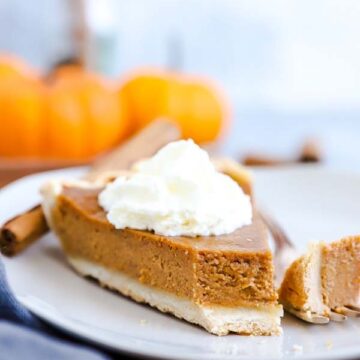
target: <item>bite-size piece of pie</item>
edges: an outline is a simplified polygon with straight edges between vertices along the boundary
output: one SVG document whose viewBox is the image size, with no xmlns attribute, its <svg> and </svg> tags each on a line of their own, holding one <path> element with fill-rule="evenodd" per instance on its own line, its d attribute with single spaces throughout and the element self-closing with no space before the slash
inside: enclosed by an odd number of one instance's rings
<svg viewBox="0 0 360 360">
<path fill-rule="evenodd" d="M 360 316 L 360 236 L 350 236 L 328 244 L 321 242 L 311 244 L 307 252 L 292 263 L 286 272 L 279 291 L 280 301 L 285 309 L 306 321 L 316 323 L 327 323 L 331 320 L 340 321 L 346 316 Z"/>
</svg>

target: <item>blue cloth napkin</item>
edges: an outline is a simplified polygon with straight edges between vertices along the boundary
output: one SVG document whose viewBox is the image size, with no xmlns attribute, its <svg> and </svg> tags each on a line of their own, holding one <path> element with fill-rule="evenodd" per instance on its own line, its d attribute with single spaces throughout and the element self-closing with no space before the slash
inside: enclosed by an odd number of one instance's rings
<svg viewBox="0 0 360 360">
<path fill-rule="evenodd" d="M 77 360 L 83 359 L 92 360 L 109 359 L 115 357 L 115 355 L 111 355 L 73 339 L 48 325 L 39 319 L 31 313 L 18 302 L 9 288 L 3 263 L 0 258 L 0 355 L 1 359 L 37 359 L 49 359 L 56 360 L 68 359 Z"/>
</svg>

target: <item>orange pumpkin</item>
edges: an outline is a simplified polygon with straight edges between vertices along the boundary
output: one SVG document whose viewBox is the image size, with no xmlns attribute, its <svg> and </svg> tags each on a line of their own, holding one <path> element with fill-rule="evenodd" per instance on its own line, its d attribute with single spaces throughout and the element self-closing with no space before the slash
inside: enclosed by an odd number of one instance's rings
<svg viewBox="0 0 360 360">
<path fill-rule="evenodd" d="M 23 60 L 12 55 L 7 54 L 4 54 L 0 55 L 0 76 L 2 80 L 5 75 L 12 75 L 19 76 L 17 75 L 23 76 L 38 77 L 38 75 L 35 70 L 29 67 Z"/>
<path fill-rule="evenodd" d="M 11 157 L 15 156 L 28 157 L 36 157 L 40 155 L 40 143 L 42 135 L 42 129 L 44 98 L 44 87 L 36 74 L 19 60 L 12 57 L 0 57 L 0 156 Z"/>
<path fill-rule="evenodd" d="M 125 105 L 119 103 L 115 90 L 101 78 L 77 68 L 69 67 L 56 71 L 48 90 L 46 105 L 46 132 L 47 152 L 50 157 L 80 159 L 90 157 L 109 148 L 123 139 L 127 131 L 126 113 Z"/>
<path fill-rule="evenodd" d="M 50 77 L 50 83 L 44 83 L 36 73 L 20 60 L 10 56 L 1 56 L 0 61 L 0 157 L 42 157 L 68 159 L 83 159 L 91 157 L 107 149 L 118 142 L 125 136 L 127 129 L 125 105 L 119 104 L 116 89 L 98 77 L 88 73 L 78 66 L 66 66 L 56 69 Z"/>
<path fill-rule="evenodd" d="M 131 131 L 138 130 L 157 118 L 164 117 L 174 120 L 179 124 L 182 130 L 182 134 L 184 138 L 191 138 L 200 143 L 210 142 L 217 139 L 228 126 L 228 108 L 221 95 L 207 80 L 171 72 L 152 70 L 144 70 L 136 73 L 123 83 L 119 91 L 119 98 L 127 103 L 129 111 L 129 120 Z"/>
</svg>

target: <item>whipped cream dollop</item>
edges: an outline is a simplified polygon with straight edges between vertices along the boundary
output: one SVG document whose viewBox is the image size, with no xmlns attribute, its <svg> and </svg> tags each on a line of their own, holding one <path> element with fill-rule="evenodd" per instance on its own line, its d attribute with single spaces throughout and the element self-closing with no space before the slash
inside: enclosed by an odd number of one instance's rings
<svg viewBox="0 0 360 360">
<path fill-rule="evenodd" d="M 207 152 L 203 150 L 191 140 L 183 140 L 167 144 L 151 158 L 135 164 L 132 175 L 121 176 L 107 186 L 99 195 L 99 203 L 107 213 L 108 220 L 118 229 L 131 228 L 142 230 L 151 230 L 158 234 L 169 236 L 197 236 L 220 235 L 230 233 L 243 226 L 252 223 L 252 207 L 250 199 L 236 182 L 228 176 L 216 171 L 208 156 Z"/>
</svg>

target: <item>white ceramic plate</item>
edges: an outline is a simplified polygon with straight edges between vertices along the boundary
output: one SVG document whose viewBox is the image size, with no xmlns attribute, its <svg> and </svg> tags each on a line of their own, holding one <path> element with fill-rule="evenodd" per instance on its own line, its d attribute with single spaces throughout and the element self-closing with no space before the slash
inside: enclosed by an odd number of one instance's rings
<svg viewBox="0 0 360 360">
<path fill-rule="evenodd" d="M 232 335 L 224 337 L 214 336 L 197 327 L 128 300 L 76 275 L 67 264 L 53 235 L 49 234 L 21 255 L 12 259 L 4 259 L 9 281 L 17 297 L 23 304 L 40 317 L 73 334 L 114 349 L 158 358 L 185 359 L 274 359 L 295 357 L 299 359 L 340 359 L 360 357 L 360 319 L 352 319 L 342 323 L 333 323 L 323 326 L 309 325 L 288 315 L 283 320 L 284 335 L 277 337 L 248 337 Z M 259 203 L 273 214 L 284 227 L 300 249 L 304 249 L 307 242 L 318 239 L 329 241 L 345 235 L 360 233 L 360 175 L 341 173 L 312 167 L 271 170 L 257 170 L 255 174 L 257 199 Z M 53 177 L 79 176 L 83 169 L 68 169 L 26 177 L 6 187 L 0 193 L 0 223 L 39 200 L 37 189 L 44 181 Z"/>
</svg>

